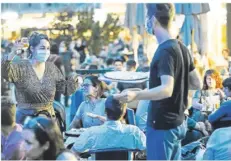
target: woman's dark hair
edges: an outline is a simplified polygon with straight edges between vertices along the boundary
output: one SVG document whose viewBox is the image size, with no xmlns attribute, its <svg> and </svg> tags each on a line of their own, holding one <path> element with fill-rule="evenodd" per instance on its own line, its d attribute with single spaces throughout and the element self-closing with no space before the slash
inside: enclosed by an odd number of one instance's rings
<svg viewBox="0 0 231 161">
<path fill-rule="evenodd" d="M 37 117 L 30 120 L 24 125 L 24 129 L 29 129 L 34 131 L 36 138 L 41 146 L 45 144 L 47 142 L 49 142 L 49 146 L 48 150 L 45 151 L 43 155 L 43 160 L 56 160 L 56 156 L 60 153 L 60 151 L 64 149 L 64 144 L 63 140 L 62 135 L 59 128 L 54 120 L 48 118 L 42 117 Z"/>
<path fill-rule="evenodd" d="M 29 40 L 29 49 L 28 47 L 29 51 L 30 56 L 31 54 L 30 59 L 32 56 L 32 52 L 30 48 L 32 47 L 30 46 L 35 47 L 39 44 L 42 39 L 44 39 L 48 41 L 50 44 L 50 41 L 47 35 L 41 33 L 35 32 L 34 32 L 30 35 Z"/>
<path fill-rule="evenodd" d="M 210 69 L 206 71 L 204 76 L 203 83 L 203 90 L 208 90 L 208 86 L 206 80 L 207 76 L 211 76 L 214 80 L 215 78 L 216 84 L 216 88 L 222 88 L 222 79 L 219 73 L 220 72 L 215 71 L 217 70 Z"/>
<path fill-rule="evenodd" d="M 91 81 L 93 86 L 94 87 L 98 88 L 98 90 L 97 97 L 100 98 L 102 97 L 104 92 L 107 88 L 107 87 L 106 83 L 103 82 L 99 80 L 97 76 L 88 76 L 84 78 L 87 79 Z"/>
</svg>

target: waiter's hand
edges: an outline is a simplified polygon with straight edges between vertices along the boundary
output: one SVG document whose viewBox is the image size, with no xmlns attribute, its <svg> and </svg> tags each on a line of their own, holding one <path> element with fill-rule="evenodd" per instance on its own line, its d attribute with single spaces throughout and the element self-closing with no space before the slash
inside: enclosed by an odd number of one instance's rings
<svg viewBox="0 0 231 161">
<path fill-rule="evenodd" d="M 136 100 L 137 94 L 137 92 L 135 91 L 125 91 L 127 92 L 123 92 L 120 94 L 116 94 L 115 93 L 114 98 L 124 103 L 130 102 L 134 100 Z"/>
</svg>

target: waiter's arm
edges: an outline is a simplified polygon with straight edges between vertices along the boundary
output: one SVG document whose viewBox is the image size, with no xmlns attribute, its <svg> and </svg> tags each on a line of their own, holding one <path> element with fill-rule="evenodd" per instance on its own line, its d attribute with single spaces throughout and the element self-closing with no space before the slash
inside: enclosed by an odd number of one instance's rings
<svg viewBox="0 0 231 161">
<path fill-rule="evenodd" d="M 136 93 L 136 99 L 139 100 L 160 100 L 171 97 L 173 92 L 174 82 L 174 78 L 172 76 L 168 75 L 163 75 L 159 78 L 161 78 L 161 85 L 154 88 L 148 90 L 138 91 Z"/>
<path fill-rule="evenodd" d="M 198 90 L 202 89 L 202 85 L 201 81 L 200 76 L 196 68 L 190 72 L 189 75 L 189 89 L 192 90 Z"/>
</svg>

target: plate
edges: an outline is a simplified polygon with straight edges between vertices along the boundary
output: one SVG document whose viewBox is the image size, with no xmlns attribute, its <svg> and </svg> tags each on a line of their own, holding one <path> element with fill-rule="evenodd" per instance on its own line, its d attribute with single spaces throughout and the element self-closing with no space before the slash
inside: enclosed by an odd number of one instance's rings
<svg viewBox="0 0 231 161">
<path fill-rule="evenodd" d="M 80 136 L 80 134 L 84 132 L 86 129 L 82 128 L 78 129 L 72 129 L 68 131 L 65 132 L 66 137 L 67 136 L 71 136 L 76 137 Z"/>
</svg>

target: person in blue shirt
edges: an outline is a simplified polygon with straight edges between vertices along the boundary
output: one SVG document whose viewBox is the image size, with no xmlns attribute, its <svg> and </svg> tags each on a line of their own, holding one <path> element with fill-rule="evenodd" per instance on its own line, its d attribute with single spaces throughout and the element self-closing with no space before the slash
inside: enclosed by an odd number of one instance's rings
<svg viewBox="0 0 231 161">
<path fill-rule="evenodd" d="M 80 104 L 74 117 L 69 127 L 69 129 L 76 128 L 82 128 L 80 127 L 87 128 L 93 126 L 97 126 L 102 124 L 103 123 L 100 119 L 91 117 L 87 114 L 90 113 L 92 113 L 96 115 L 103 116 L 105 116 L 105 98 L 101 98 L 103 94 L 104 90 L 103 84 L 102 81 L 99 80 L 97 76 L 87 76 L 84 80 L 82 85 L 82 89 L 84 96 L 85 100 Z"/>
<path fill-rule="evenodd" d="M 222 104 L 221 104 L 220 108 L 219 108 L 214 112 L 208 116 L 208 119 L 210 123 L 214 124 L 214 123 L 219 121 L 224 118 L 229 117 L 231 118 L 231 100 L 229 100 L 227 101 Z M 225 94 L 227 98 L 230 97 L 231 97 L 231 78 L 228 78 L 223 81 L 223 89 Z"/>
<path fill-rule="evenodd" d="M 203 160 L 231 160 L 231 152 L 230 148 L 231 142 L 231 127 L 227 127 L 225 128 L 221 128 L 214 131 L 210 137 L 206 145 L 206 150 L 203 155 Z"/>
<path fill-rule="evenodd" d="M 146 137 L 144 133 L 137 127 L 133 125 L 130 125 L 122 124 L 120 120 L 122 119 L 126 112 L 126 104 L 122 103 L 121 103 L 112 96 L 109 96 L 106 101 L 105 104 L 105 109 L 107 116 L 107 121 L 103 124 L 104 125 L 91 127 L 85 130 L 76 140 L 71 150 L 78 154 L 81 153 L 86 152 L 90 150 L 105 149 L 120 148 L 136 150 L 137 149 L 142 150 L 146 149 Z"/>
</svg>

